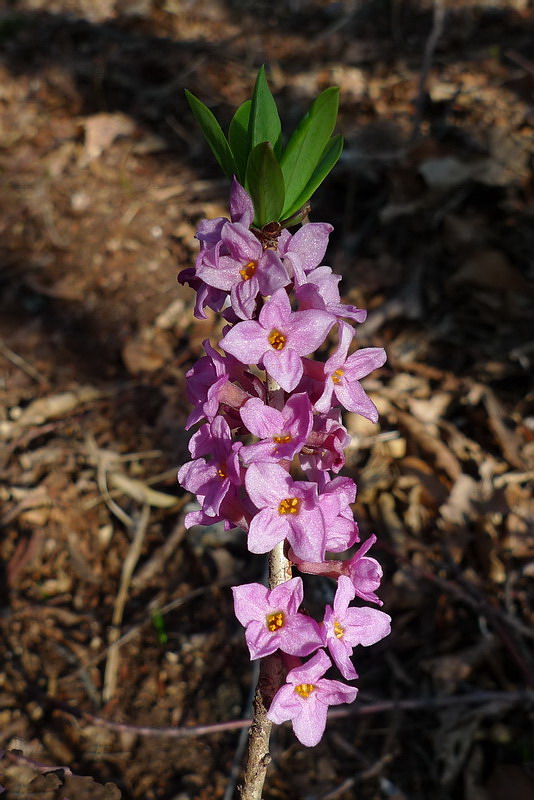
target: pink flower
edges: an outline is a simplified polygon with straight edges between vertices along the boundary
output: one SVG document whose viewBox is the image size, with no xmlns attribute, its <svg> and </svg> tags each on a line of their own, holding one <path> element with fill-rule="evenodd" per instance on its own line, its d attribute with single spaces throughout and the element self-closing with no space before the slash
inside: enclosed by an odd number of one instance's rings
<svg viewBox="0 0 534 800">
<path fill-rule="evenodd" d="M 315 414 L 313 418 L 313 429 L 308 437 L 304 451 L 299 455 L 302 468 L 309 474 L 315 470 L 331 470 L 337 474 L 345 463 L 344 449 L 350 444 L 351 438 L 341 421 L 341 412 L 339 408 L 331 410 L 328 414 Z"/>
<path fill-rule="evenodd" d="M 296 387 L 302 376 L 303 370 L 301 357 L 317 349 L 324 341 L 329 330 L 335 322 L 335 317 L 326 312 L 311 310 L 299 312 L 292 312 L 286 290 L 282 288 L 275 292 L 263 307 L 259 315 L 259 321 L 244 321 L 236 324 L 223 338 L 220 343 L 221 348 L 233 355 L 244 364 L 260 364 L 285 391 L 291 391 Z"/>
<path fill-rule="evenodd" d="M 229 203 L 231 218 L 232 222 L 238 222 L 248 228 L 252 225 L 254 214 L 254 209 L 252 199 L 234 176 L 232 179 Z"/>
<path fill-rule="evenodd" d="M 328 472 L 323 472 L 322 477 L 318 477 L 317 481 L 321 498 L 327 496 L 336 497 L 339 504 L 339 509 L 335 516 L 328 520 L 326 526 L 327 535 L 326 536 L 325 547 L 327 551 L 338 552 L 346 550 L 359 540 L 359 534 L 358 527 L 354 521 L 353 514 L 350 504 L 355 502 L 357 486 L 351 478 L 339 476 L 330 481 Z"/>
<path fill-rule="evenodd" d="M 297 611 L 303 600 L 302 578 L 296 577 L 270 590 L 258 583 L 253 583 L 232 587 L 235 613 L 242 625 L 246 627 L 246 639 L 252 660 L 265 657 L 279 649 L 283 652 L 296 656 L 306 656 L 323 645 L 323 636 L 317 621 Z"/>
<path fill-rule="evenodd" d="M 207 339 L 202 343 L 207 355 L 200 358 L 186 374 L 186 388 L 189 400 L 193 407 L 185 425 L 186 431 L 204 417 L 211 423 L 218 412 L 220 403 L 224 395 L 231 392 L 241 396 L 241 403 L 246 399 L 247 393 L 234 386 L 230 389 L 229 382 L 243 375 L 243 366 L 231 356 L 224 356 L 217 352 Z"/>
<path fill-rule="evenodd" d="M 206 315 L 204 309 L 208 307 L 216 311 L 221 311 L 228 294 L 222 289 L 203 281 L 195 269 L 188 268 L 179 272 L 178 281 L 183 284 L 188 283 L 197 293 L 194 311 L 196 318 L 205 319 Z M 213 265 L 217 263 L 217 259 L 222 245 L 221 238 L 222 229 L 228 221 L 224 216 L 213 219 L 202 219 L 197 227 L 196 237 L 200 242 L 201 248 L 196 260 L 196 268 L 204 263 Z M 231 222 L 240 223 L 247 228 L 252 224 L 254 213 L 252 200 L 234 177 L 232 181 L 230 197 Z"/>
<path fill-rule="evenodd" d="M 267 715 L 272 722 L 279 724 L 291 719 L 294 732 L 300 742 L 306 746 L 314 746 L 319 742 L 324 732 L 329 706 L 353 702 L 357 694 L 357 689 L 337 681 L 321 678 L 331 665 L 331 661 L 322 649 L 303 665 L 290 671 L 286 678 L 286 684 L 280 688 L 274 697 Z"/>
<path fill-rule="evenodd" d="M 374 592 L 380 585 L 383 572 L 381 567 L 377 560 L 373 558 L 364 556 L 376 541 L 376 537 L 373 533 L 359 548 L 350 560 L 342 562 L 341 573 L 349 577 L 354 587 L 356 595 L 366 601 L 376 603 L 382 606 L 382 602 Z"/>
<path fill-rule="evenodd" d="M 289 283 L 289 276 L 278 255 L 271 249 L 264 250 L 256 236 L 241 223 L 227 223 L 222 226 L 220 237 L 220 249 L 207 251 L 205 257 L 197 261 L 196 273 L 198 277 L 207 284 L 216 288 L 231 292 L 231 302 L 233 310 L 242 319 L 250 319 L 255 309 L 257 294 L 269 295 Z"/>
<path fill-rule="evenodd" d="M 324 366 L 325 383 L 323 393 L 313 406 L 319 411 L 324 412 L 329 410 L 332 404 L 332 393 L 347 410 L 360 414 L 373 422 L 378 422 L 378 412 L 373 402 L 368 398 L 359 381 L 375 369 L 383 365 L 387 359 L 383 348 L 364 348 L 347 357 L 348 349 L 354 335 L 354 329 L 346 323 L 340 322 L 340 342 L 337 350 L 326 362 Z"/>
<path fill-rule="evenodd" d="M 298 229 L 294 235 L 290 235 L 287 230 L 283 230 L 278 240 L 278 252 L 288 266 L 291 272 L 295 277 L 297 283 L 304 282 L 306 278 L 305 274 L 319 265 L 325 254 L 330 235 L 334 227 L 327 223 L 307 223 Z"/>
<path fill-rule="evenodd" d="M 313 308 L 327 311 L 339 318 L 349 318 L 358 323 L 364 323 L 368 313 L 363 309 L 341 303 L 338 286 L 341 276 L 333 274 L 331 268 L 327 266 L 320 266 L 308 273 L 305 277 L 305 282 L 297 286 L 295 293 L 299 303 L 299 310 Z"/>
<path fill-rule="evenodd" d="M 190 450 L 195 460 L 188 462 L 181 467 L 178 473 L 178 480 L 185 489 L 194 493 L 201 504 L 203 513 L 209 516 L 218 516 L 222 502 L 230 492 L 235 494 L 235 489 L 241 485 L 241 479 L 238 453 L 242 443 L 233 442 L 228 424 L 223 417 L 217 416 L 212 423 L 208 423 L 201 427 L 190 440 Z M 207 462 L 201 456 L 211 454 L 211 460 Z"/>
<path fill-rule="evenodd" d="M 325 516 L 329 518 L 336 515 L 338 506 L 337 498 L 319 497 L 316 483 L 304 481 L 294 481 L 288 473 L 278 464 L 264 463 L 254 463 L 247 470 L 245 477 L 245 485 L 250 498 L 259 511 L 252 519 L 249 527 L 248 546 L 250 551 L 256 553 L 267 552 L 280 542 L 287 539 L 298 556 L 312 560 L 323 560 L 325 551 Z"/>
<path fill-rule="evenodd" d="M 240 456 L 244 464 L 249 464 L 254 461 L 277 462 L 284 459 L 291 460 L 295 454 L 301 450 L 310 432 L 312 425 L 312 410 L 310 401 L 305 393 L 291 395 L 281 411 L 268 406 L 258 398 L 251 398 L 240 409 L 241 418 L 249 432 L 261 439 L 258 443 L 242 447 Z"/>
<path fill-rule="evenodd" d="M 196 293 L 196 298 L 194 310 L 194 316 L 199 319 L 206 319 L 207 316 L 204 310 L 207 307 L 219 312 L 223 306 L 227 296 L 225 292 L 207 285 L 197 277 L 194 268 L 187 268 L 178 273 L 178 281 L 183 285 L 187 283 Z"/>
<path fill-rule="evenodd" d="M 350 658 L 354 647 L 358 645 L 368 646 L 374 644 L 389 634 L 391 619 L 388 615 L 381 611 L 367 607 L 359 608 L 355 607 L 349 608 L 349 604 L 354 598 L 356 593 L 352 581 L 342 574 L 339 578 L 333 606 L 326 606 L 323 624 L 328 648 L 331 656 L 345 679 L 351 680 L 358 677 Z"/>
</svg>

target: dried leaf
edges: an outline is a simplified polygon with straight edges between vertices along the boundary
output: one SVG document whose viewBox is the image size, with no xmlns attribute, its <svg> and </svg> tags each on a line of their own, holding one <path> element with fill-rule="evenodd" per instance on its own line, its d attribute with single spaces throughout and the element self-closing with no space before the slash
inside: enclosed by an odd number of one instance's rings
<svg viewBox="0 0 534 800">
<path fill-rule="evenodd" d="M 16 417 L 16 422 L 18 426 L 23 426 L 40 425 L 51 419 L 55 419 L 70 413 L 80 405 L 93 401 L 101 397 L 102 393 L 93 387 L 89 386 L 81 387 L 75 391 L 65 392 L 39 399 L 34 401 Z"/>
<path fill-rule="evenodd" d="M 121 113 L 109 113 L 103 112 L 91 116 L 86 119 L 84 123 L 85 137 L 85 146 L 81 166 L 85 166 L 93 160 L 99 157 L 104 151 L 108 149 L 119 136 L 130 136 L 135 130 L 135 124 L 131 118 Z"/>
<path fill-rule="evenodd" d="M 130 478 L 122 473 L 112 471 L 109 475 L 109 483 L 115 488 L 123 492 L 131 498 L 154 507 L 163 508 L 171 508 L 180 502 L 180 498 L 157 491 L 152 489 L 141 481 Z"/>
</svg>

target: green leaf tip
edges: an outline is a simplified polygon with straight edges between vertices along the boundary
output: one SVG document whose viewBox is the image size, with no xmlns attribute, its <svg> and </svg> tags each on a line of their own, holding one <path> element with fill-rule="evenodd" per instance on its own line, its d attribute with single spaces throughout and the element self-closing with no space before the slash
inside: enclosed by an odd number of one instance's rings
<svg viewBox="0 0 534 800">
<path fill-rule="evenodd" d="M 291 137 L 281 157 L 281 166 L 286 186 L 286 206 L 283 214 L 288 215 L 294 211 L 296 202 L 306 187 L 316 169 L 333 132 L 337 117 L 339 101 L 339 88 L 331 87 L 322 92 L 312 103 Z"/>
<path fill-rule="evenodd" d="M 211 110 L 194 95 L 186 89 L 185 94 L 190 107 L 201 128 L 204 135 L 217 161 L 229 179 L 238 172 L 233 155 L 227 140 L 217 120 Z"/>
</svg>

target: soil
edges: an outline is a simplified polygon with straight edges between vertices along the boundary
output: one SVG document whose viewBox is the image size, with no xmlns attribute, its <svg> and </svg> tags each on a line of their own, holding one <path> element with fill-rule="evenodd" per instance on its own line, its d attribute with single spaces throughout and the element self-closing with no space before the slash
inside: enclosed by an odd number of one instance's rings
<svg viewBox="0 0 534 800">
<path fill-rule="evenodd" d="M 314 199 L 311 219 L 335 225 L 326 261 L 343 276 L 344 299 L 370 311 L 358 334 L 359 346 L 386 346 L 389 362 L 364 384 L 382 414 L 377 426 L 351 414 L 345 420 L 352 437 L 345 470 L 360 486 L 354 509 L 363 540 L 373 531 L 379 537 L 373 553 L 384 565 L 383 607 L 394 619 L 390 638 L 357 654 L 359 701 L 330 722 L 320 746 L 307 750 L 284 725 L 274 731 L 264 800 L 303 798 L 526 800 L 534 795 L 532 730 L 534 523 L 534 420 L 532 383 L 534 294 L 534 11 L 532 2 L 286 1 L 278 3 L 205 0 L 13 0 L 0 4 L 0 554 L 1 561 L 0 770 L 7 797 L 74 800 L 204 800 L 237 796 L 244 738 L 230 723 L 249 717 L 253 670 L 232 606 L 229 585 L 263 579 L 264 562 L 247 552 L 243 534 L 213 528 L 184 531 L 182 518 L 191 500 L 176 483 L 176 470 L 187 458 L 185 374 L 202 352 L 202 340 L 220 335 L 221 319 L 194 320 L 192 291 L 176 283 L 177 271 L 192 264 L 197 248 L 194 231 L 200 218 L 226 214 L 227 190 L 186 106 L 184 87 L 201 97 L 224 123 L 250 93 L 258 67 L 265 62 L 286 130 L 292 128 L 316 94 L 331 84 L 341 86 L 339 129 L 346 141 L 343 159 Z M 311 579 L 306 587 L 312 614 L 332 598 L 329 579 Z M 180 738 L 176 729 L 227 722 L 220 731 Z"/>
</svg>

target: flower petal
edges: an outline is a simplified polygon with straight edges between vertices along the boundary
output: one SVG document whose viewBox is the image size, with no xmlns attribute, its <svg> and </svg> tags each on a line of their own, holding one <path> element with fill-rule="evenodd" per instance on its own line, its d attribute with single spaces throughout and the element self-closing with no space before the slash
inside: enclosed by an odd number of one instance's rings
<svg viewBox="0 0 534 800">
<path fill-rule="evenodd" d="M 286 346 L 283 350 L 279 351 L 270 350 L 264 354 L 263 363 L 266 370 L 269 374 L 285 391 L 290 392 L 298 385 L 303 373 L 302 361 L 300 356 L 292 349 Z"/>
<path fill-rule="evenodd" d="M 284 426 L 284 420 L 281 412 L 264 404 L 259 398 L 251 398 L 240 408 L 240 416 L 249 432 L 260 438 L 264 438 L 271 437 L 281 432 Z"/>
<path fill-rule="evenodd" d="M 259 315 L 259 322 L 269 333 L 272 328 L 279 328 L 283 329 L 291 314 L 291 308 L 289 299 L 286 290 L 282 288 L 275 292 L 263 307 Z"/>
<path fill-rule="evenodd" d="M 288 524 L 285 517 L 280 515 L 271 509 L 265 508 L 253 517 L 250 523 L 248 535 L 248 548 L 253 553 L 265 553 L 273 549 L 275 545 L 282 541 L 287 537 L 288 529 Z"/>
<path fill-rule="evenodd" d="M 270 347 L 265 329 L 257 322 L 251 320 L 238 323 L 228 331 L 219 343 L 221 348 L 232 355 L 244 364 L 258 364 L 265 351 Z"/>
<path fill-rule="evenodd" d="M 245 477 L 245 484 L 249 497 L 257 508 L 277 508 L 282 499 L 291 495 L 291 489 L 293 485 L 293 480 L 286 470 L 277 464 L 257 463 L 250 466 L 247 470 Z"/>
</svg>

